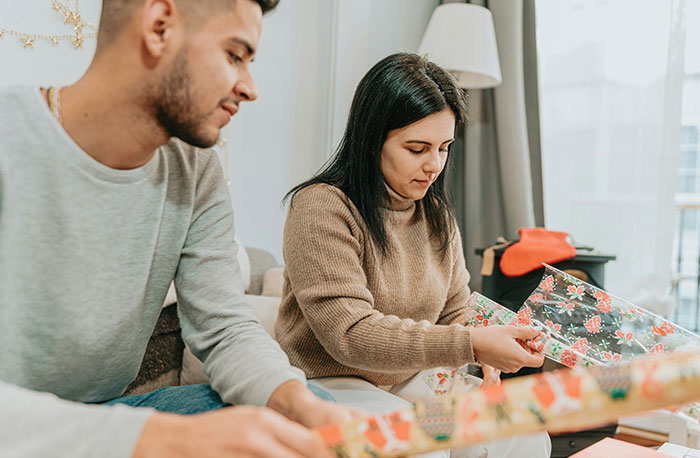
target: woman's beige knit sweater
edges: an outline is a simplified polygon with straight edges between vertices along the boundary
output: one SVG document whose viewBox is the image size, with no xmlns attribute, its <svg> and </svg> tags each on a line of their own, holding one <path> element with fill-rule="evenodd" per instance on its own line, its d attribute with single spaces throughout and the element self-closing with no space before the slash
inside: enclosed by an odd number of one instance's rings
<svg viewBox="0 0 700 458">
<path fill-rule="evenodd" d="M 466 321 L 465 306 L 470 292 L 468 286 L 469 275 L 466 269 L 459 235 L 454 237 L 445 256 L 439 252 L 440 241 L 432 238 L 420 203 L 403 198 L 390 189 L 391 206 L 383 209 L 388 240 L 388 253 L 384 257 L 369 235 L 354 206 L 341 190 L 330 185 L 318 184 L 304 189 L 295 196 L 289 210 L 284 233 L 285 278 L 282 301 L 276 326 L 276 338 L 294 365 L 302 369 L 309 378 L 329 376 L 359 376 L 377 385 L 393 385 L 406 380 L 420 370 L 441 366 L 460 366 L 474 361 L 469 328 L 463 325 Z"/>
</svg>

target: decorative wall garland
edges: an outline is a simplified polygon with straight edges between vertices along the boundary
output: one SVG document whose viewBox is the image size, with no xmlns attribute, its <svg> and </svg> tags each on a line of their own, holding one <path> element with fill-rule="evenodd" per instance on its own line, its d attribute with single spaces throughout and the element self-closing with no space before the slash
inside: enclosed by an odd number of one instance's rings
<svg viewBox="0 0 700 458">
<path fill-rule="evenodd" d="M 53 4 L 52 9 L 63 16 L 64 23 L 73 27 L 73 34 L 41 34 L 29 33 L 6 28 L 0 28 L 0 40 L 6 35 L 16 36 L 21 41 L 23 48 L 27 48 L 34 49 L 35 43 L 39 40 L 46 40 L 54 46 L 58 46 L 61 41 L 70 41 L 75 50 L 82 49 L 85 39 L 89 38 L 93 38 L 97 36 L 97 28 L 91 23 L 83 19 L 79 10 L 79 0 L 75 0 L 75 5 L 72 10 L 69 5 L 70 0 L 65 0 L 64 4 L 58 0 L 53 0 Z"/>
</svg>

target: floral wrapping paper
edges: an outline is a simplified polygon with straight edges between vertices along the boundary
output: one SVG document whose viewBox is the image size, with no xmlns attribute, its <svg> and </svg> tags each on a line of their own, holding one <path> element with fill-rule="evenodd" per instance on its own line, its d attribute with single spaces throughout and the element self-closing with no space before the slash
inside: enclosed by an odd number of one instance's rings
<svg viewBox="0 0 700 458">
<path fill-rule="evenodd" d="M 541 330 L 542 335 L 527 342 L 530 347 L 543 353 L 546 357 L 570 367 L 606 366 L 649 354 L 700 349 L 700 337 L 656 315 L 550 266 L 546 266 L 541 282 L 516 314 L 499 304 L 477 293 L 473 293 L 468 303 L 471 326 L 486 326 L 494 324 L 533 326 Z M 675 410 L 700 422 L 700 404 L 696 403 Z"/>
<path fill-rule="evenodd" d="M 656 315 L 550 266 L 546 266 L 545 272 L 539 285 L 516 314 L 516 324 L 537 326 L 543 331 L 547 340 L 558 343 L 546 355 L 570 367 L 609 364 L 651 353 L 662 353 L 700 348 L 700 337 Z"/>
<path fill-rule="evenodd" d="M 457 448 L 479 442 L 544 430 L 552 432 L 586 428 L 607 423 L 622 415 L 700 399 L 700 352 L 681 352 L 668 355 L 653 355 L 613 365 L 552 371 L 506 380 L 500 384 L 486 386 L 461 394 L 450 394 L 416 402 L 414 407 L 385 414 L 371 416 L 345 424 L 322 427 L 316 430 L 326 444 L 339 458 L 384 457 L 404 456 L 449 448 Z"/>
</svg>

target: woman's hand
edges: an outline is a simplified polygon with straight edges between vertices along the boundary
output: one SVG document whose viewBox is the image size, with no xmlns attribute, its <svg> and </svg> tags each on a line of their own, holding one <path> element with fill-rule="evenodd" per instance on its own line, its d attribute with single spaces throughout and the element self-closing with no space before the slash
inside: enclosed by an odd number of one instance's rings
<svg viewBox="0 0 700 458">
<path fill-rule="evenodd" d="M 471 338 L 474 355 L 479 362 L 506 373 L 516 372 L 523 367 L 540 367 L 544 361 L 544 355 L 535 352 L 525 345 L 524 341 L 536 337 L 540 332 L 530 327 L 520 327 L 495 325 L 484 327 L 476 327 L 471 329 Z"/>
</svg>

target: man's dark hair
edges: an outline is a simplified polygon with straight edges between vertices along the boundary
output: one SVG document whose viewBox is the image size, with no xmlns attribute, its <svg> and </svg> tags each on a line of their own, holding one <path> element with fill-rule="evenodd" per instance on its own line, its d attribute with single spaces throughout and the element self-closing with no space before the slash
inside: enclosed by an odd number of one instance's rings
<svg viewBox="0 0 700 458">
<path fill-rule="evenodd" d="M 385 58 L 372 67 L 359 83 L 353 99 L 344 135 L 333 158 L 313 177 L 290 190 L 284 198 L 292 201 L 297 192 L 313 184 L 324 183 L 332 185 L 343 191 L 356 207 L 372 238 L 385 255 L 387 248 L 387 235 L 382 216 L 382 207 L 390 201 L 380 164 L 381 152 L 389 131 L 407 126 L 428 116 L 448 108 L 453 112 L 458 126 L 466 120 L 466 100 L 464 92 L 457 86 L 453 77 L 437 65 L 416 54 L 398 53 Z M 444 169 L 418 204 L 422 206 L 431 229 L 431 236 L 441 240 L 441 251 L 445 254 L 454 233 L 454 211 L 447 188 L 448 179 L 446 175 L 450 167 L 452 154 L 448 154 Z"/>
<path fill-rule="evenodd" d="M 136 9 L 144 4 L 144 0 L 103 0 L 98 37 L 98 44 L 107 44 L 120 34 L 128 23 Z M 176 4 L 191 25 L 196 25 L 215 14 L 232 9 L 238 0 L 175 0 Z M 280 0 L 250 0 L 260 6 L 264 14 L 276 8 Z"/>
</svg>

